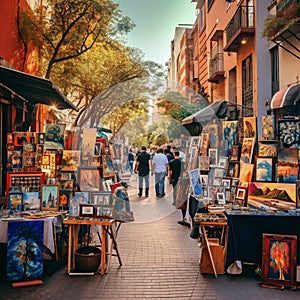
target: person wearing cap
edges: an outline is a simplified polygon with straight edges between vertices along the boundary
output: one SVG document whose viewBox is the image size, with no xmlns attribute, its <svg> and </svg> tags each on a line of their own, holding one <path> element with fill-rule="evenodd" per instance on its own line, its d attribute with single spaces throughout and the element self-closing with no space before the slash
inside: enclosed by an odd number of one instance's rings
<svg viewBox="0 0 300 300">
<path fill-rule="evenodd" d="M 147 150 L 146 146 L 142 146 L 141 148 L 141 152 L 137 157 L 135 167 L 133 172 L 138 173 L 139 179 L 139 192 L 138 194 L 140 198 L 142 196 L 143 188 L 143 181 L 145 181 L 145 197 L 149 197 L 149 174 L 151 167 L 151 157 Z"/>
</svg>

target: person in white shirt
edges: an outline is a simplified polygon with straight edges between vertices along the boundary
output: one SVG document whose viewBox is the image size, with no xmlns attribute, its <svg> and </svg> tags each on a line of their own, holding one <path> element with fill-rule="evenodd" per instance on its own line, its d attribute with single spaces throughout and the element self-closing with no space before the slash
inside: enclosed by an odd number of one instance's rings
<svg viewBox="0 0 300 300">
<path fill-rule="evenodd" d="M 165 195 L 164 189 L 165 185 L 165 177 L 168 173 L 168 161 L 167 156 L 163 154 L 163 149 L 159 148 L 154 156 L 152 160 L 152 170 L 151 174 L 153 175 L 154 172 L 155 176 L 155 187 L 156 197 L 164 197 Z"/>
</svg>

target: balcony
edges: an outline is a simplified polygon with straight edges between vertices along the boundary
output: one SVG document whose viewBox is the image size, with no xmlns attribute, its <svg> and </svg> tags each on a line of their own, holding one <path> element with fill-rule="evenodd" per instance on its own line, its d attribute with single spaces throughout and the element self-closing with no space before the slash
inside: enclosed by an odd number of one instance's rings
<svg viewBox="0 0 300 300">
<path fill-rule="evenodd" d="M 276 5 L 276 16 L 279 17 L 291 17 L 291 15 L 296 15 L 299 10 L 299 5 L 300 1 L 298 0 L 280 0 Z"/>
<path fill-rule="evenodd" d="M 230 21 L 225 30 L 226 34 L 226 45 L 223 51 L 232 52 L 238 52 L 242 40 L 255 35 L 255 23 L 254 6 L 240 6 L 233 17 Z"/>
<path fill-rule="evenodd" d="M 225 78 L 224 63 L 224 57 L 223 53 L 217 53 L 211 60 L 209 66 L 209 76 L 208 81 L 211 82 L 216 83 L 220 83 Z"/>
</svg>

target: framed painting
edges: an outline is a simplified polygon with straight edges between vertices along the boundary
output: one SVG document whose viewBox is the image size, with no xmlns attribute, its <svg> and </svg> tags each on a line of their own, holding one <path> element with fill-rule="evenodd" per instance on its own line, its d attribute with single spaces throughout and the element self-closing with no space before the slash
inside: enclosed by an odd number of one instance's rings
<svg viewBox="0 0 300 300">
<path fill-rule="evenodd" d="M 209 124 L 211 125 L 207 125 L 207 132 L 209 135 L 209 147 L 212 148 L 219 147 L 220 143 L 219 138 L 219 131 L 218 124 Z"/>
<path fill-rule="evenodd" d="M 219 160 L 218 164 L 218 168 L 222 168 L 225 169 L 227 167 L 228 157 L 220 157 Z"/>
<path fill-rule="evenodd" d="M 298 153 L 299 149 L 297 148 L 279 148 L 278 151 L 277 164 L 277 168 L 276 181 L 279 182 L 294 183 L 298 178 Z"/>
<path fill-rule="evenodd" d="M 239 186 L 236 187 L 235 202 L 234 200 L 235 204 L 236 204 L 242 207 L 246 207 L 247 205 L 247 187 Z"/>
<path fill-rule="evenodd" d="M 22 168 L 22 156 L 21 151 L 17 151 L 19 150 L 15 151 L 12 151 L 12 168 L 14 169 L 18 169 Z"/>
<path fill-rule="evenodd" d="M 7 239 L 7 263 L 6 272 L 6 279 L 9 281 L 26 281 L 32 279 L 43 279 L 43 261 L 44 221 L 38 220 L 31 221 L 25 220 L 27 221 L 18 221 L 8 222 Z"/>
<path fill-rule="evenodd" d="M 200 174 L 201 182 L 202 186 L 207 186 L 208 184 L 208 174 Z"/>
<path fill-rule="evenodd" d="M 91 195 L 91 204 L 98 206 L 111 206 L 113 202 L 112 192 L 108 191 L 106 192 L 93 192 Z"/>
<path fill-rule="evenodd" d="M 257 135 L 257 130 L 256 117 L 244 117 L 243 120 L 243 125 L 244 135 L 243 133 L 244 138 L 252 138 L 256 139 Z"/>
<path fill-rule="evenodd" d="M 79 204 L 79 216 L 84 217 L 94 217 L 96 213 L 96 207 L 95 209 L 94 205 L 88 204 Z"/>
<path fill-rule="evenodd" d="M 42 155 L 42 165 L 50 165 L 50 155 Z"/>
<path fill-rule="evenodd" d="M 279 145 L 279 142 L 273 142 L 259 141 L 258 144 L 258 156 L 264 156 L 277 158 Z"/>
<path fill-rule="evenodd" d="M 85 128 L 83 129 L 82 144 L 82 150 L 81 161 L 83 166 L 87 166 L 90 165 L 89 163 L 92 159 L 94 155 L 95 149 L 96 137 L 97 133 L 97 129 L 95 128 Z"/>
<path fill-rule="evenodd" d="M 229 162 L 228 166 L 227 175 L 229 177 L 239 177 L 239 167 L 240 163 L 238 162 Z"/>
<path fill-rule="evenodd" d="M 190 170 L 196 168 L 198 164 L 198 150 L 199 148 L 194 146 L 194 147 L 191 148 L 189 160 L 187 170 Z"/>
<path fill-rule="evenodd" d="M 299 120 L 291 119 L 284 119 L 282 120 L 278 120 L 278 138 L 281 143 L 282 147 L 287 148 L 298 148 L 300 145 L 300 122 Z"/>
<path fill-rule="evenodd" d="M 287 211 L 296 208 L 296 184 L 289 183 L 263 182 L 250 182 L 248 188 L 248 205 L 254 208 L 269 210 L 273 211 L 276 210 Z"/>
<path fill-rule="evenodd" d="M 238 121 L 224 121 L 222 122 L 223 138 L 225 155 L 228 156 L 232 145 L 234 145 L 238 144 Z"/>
<path fill-rule="evenodd" d="M 202 187 L 201 182 L 200 173 L 199 169 L 195 169 L 190 171 L 189 172 L 189 176 L 192 189 L 195 196 L 200 196 L 202 193 Z"/>
<path fill-rule="evenodd" d="M 36 144 L 32 143 L 31 143 L 24 142 L 23 145 L 23 152 L 30 152 L 28 153 L 36 152 Z"/>
<path fill-rule="evenodd" d="M 230 189 L 231 187 L 232 178 L 230 177 L 223 177 L 221 181 L 222 186 L 226 187 L 224 188 L 226 189 Z"/>
<path fill-rule="evenodd" d="M 40 210 L 40 192 L 23 192 L 23 210 L 26 211 L 33 211 Z"/>
<path fill-rule="evenodd" d="M 260 140 L 263 141 L 271 140 L 275 140 L 275 116 L 273 115 L 265 115 L 263 116 L 262 117 L 262 134 Z"/>
<path fill-rule="evenodd" d="M 260 157 L 259 156 L 255 157 L 255 159 L 254 169 L 255 169 L 254 175 L 255 173 L 254 180 L 256 181 L 260 181 L 273 182 L 275 178 L 274 174 L 275 174 L 274 170 L 275 168 L 274 157 Z"/>
<path fill-rule="evenodd" d="M 214 177 L 217 178 L 223 178 L 224 174 L 224 169 L 222 168 L 217 167 L 219 168 L 215 168 Z"/>
<path fill-rule="evenodd" d="M 113 218 L 114 212 L 113 206 L 96 206 L 96 217 L 99 218 Z"/>
<path fill-rule="evenodd" d="M 232 145 L 230 150 L 229 161 L 235 162 L 233 161 L 239 161 L 240 153 L 240 146 L 238 145 Z"/>
<path fill-rule="evenodd" d="M 8 197 L 8 209 L 14 211 L 19 211 L 19 212 L 23 210 L 22 203 L 23 196 L 22 192 L 9 192 Z"/>
<path fill-rule="evenodd" d="M 251 182 L 252 180 L 253 173 L 254 169 L 254 164 L 244 163 L 241 162 L 240 165 L 240 174 L 239 179 L 240 177 L 240 182 Z"/>
<path fill-rule="evenodd" d="M 210 165 L 210 160 L 209 156 L 199 156 L 199 169 L 202 171 L 209 171 Z"/>
<path fill-rule="evenodd" d="M 41 210 L 58 210 L 59 208 L 59 190 L 60 192 L 59 185 L 42 185 L 41 188 Z"/>
<path fill-rule="evenodd" d="M 63 150 L 64 146 L 64 142 L 65 124 L 46 124 L 45 127 L 45 139 L 44 148 L 50 150 L 55 149 L 55 150 L 59 149 Z"/>
<path fill-rule="evenodd" d="M 190 140 L 190 144 L 189 151 L 191 154 L 192 148 L 196 147 L 195 148 L 198 150 L 200 146 L 201 140 L 201 136 L 191 136 Z"/>
<path fill-rule="evenodd" d="M 64 208 L 70 207 L 69 206 L 70 199 L 71 193 L 71 191 L 69 190 L 64 190 L 60 189 L 59 200 L 59 207 Z"/>
<path fill-rule="evenodd" d="M 80 167 L 79 170 L 79 182 L 80 190 L 83 191 L 100 191 L 100 183 L 101 179 L 100 172 L 100 168 L 90 167 Z"/>
<path fill-rule="evenodd" d="M 296 288 L 296 262 L 297 254 L 296 250 L 297 244 L 297 235 L 286 235 L 263 233 L 262 242 L 262 283 L 260 283 L 260 286 L 268 286 L 268 285 L 272 287 L 276 286 L 281 289 L 285 287 Z"/>
<path fill-rule="evenodd" d="M 255 139 L 253 138 L 244 138 L 241 150 L 240 162 L 241 161 L 245 163 L 251 163 L 252 161 L 252 157 L 255 143 Z"/>
<path fill-rule="evenodd" d="M 22 160 L 22 167 L 26 170 L 28 171 L 30 168 L 34 168 L 35 166 L 35 155 L 36 157 L 35 153 L 23 153 Z"/>
<path fill-rule="evenodd" d="M 212 185 L 208 185 L 208 196 L 207 198 L 211 200 L 215 200 L 216 195 L 217 191 L 217 187 Z"/>
<path fill-rule="evenodd" d="M 110 155 L 102 155 L 102 176 L 105 178 L 110 177 L 108 178 L 114 177 L 115 173 L 114 166 L 113 168 L 112 156 Z"/>
<path fill-rule="evenodd" d="M 223 192 L 217 192 L 217 200 L 218 204 L 219 204 L 221 205 L 226 204 L 225 195 L 225 193 Z"/>
<path fill-rule="evenodd" d="M 218 163 L 218 149 L 216 148 L 210 148 L 208 149 L 209 151 L 210 167 L 217 167 Z"/>
<path fill-rule="evenodd" d="M 80 159 L 81 151 L 79 150 L 63 150 L 62 161 L 62 171 L 77 171 L 78 168 L 80 164 Z"/>
</svg>

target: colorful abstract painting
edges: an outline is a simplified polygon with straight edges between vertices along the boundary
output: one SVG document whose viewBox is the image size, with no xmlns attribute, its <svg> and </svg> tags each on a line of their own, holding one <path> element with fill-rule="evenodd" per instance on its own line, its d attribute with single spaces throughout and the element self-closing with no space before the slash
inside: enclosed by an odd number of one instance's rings
<svg viewBox="0 0 300 300">
<path fill-rule="evenodd" d="M 8 224 L 8 232 L 7 255 L 7 281 L 21 281 L 31 279 L 41 279 L 43 275 L 43 256 L 44 222 L 39 220 L 40 221 L 10 221 Z"/>
</svg>

